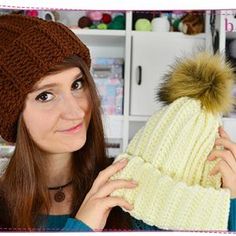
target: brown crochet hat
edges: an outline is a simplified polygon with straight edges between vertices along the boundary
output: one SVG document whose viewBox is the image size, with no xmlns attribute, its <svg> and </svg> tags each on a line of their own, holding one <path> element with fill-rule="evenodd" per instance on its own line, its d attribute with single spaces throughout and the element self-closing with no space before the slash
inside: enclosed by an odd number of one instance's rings
<svg viewBox="0 0 236 236">
<path fill-rule="evenodd" d="M 23 109 L 24 103 L 27 95 L 31 90 L 34 84 L 48 72 L 51 67 L 61 62 L 67 57 L 73 55 L 77 55 L 82 58 L 89 68 L 91 63 L 90 54 L 88 48 L 80 41 L 78 37 L 65 26 L 59 23 L 47 21 L 34 17 L 13 14 L 9 15 L 0 16 L 0 101 L 0 134 L 6 141 L 14 143 L 16 141 L 17 125 L 18 119 L 20 114 Z"/>
</svg>

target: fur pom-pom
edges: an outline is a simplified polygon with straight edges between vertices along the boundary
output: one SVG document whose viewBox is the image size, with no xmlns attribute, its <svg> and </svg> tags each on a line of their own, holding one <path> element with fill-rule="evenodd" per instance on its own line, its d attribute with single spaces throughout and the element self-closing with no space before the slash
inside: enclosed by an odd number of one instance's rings
<svg viewBox="0 0 236 236">
<path fill-rule="evenodd" d="M 178 59 L 175 64 L 171 67 L 171 71 L 166 75 L 160 89 L 157 94 L 158 100 L 166 104 L 170 104 L 178 98 L 186 96 L 200 100 L 203 108 L 208 112 L 217 113 L 223 113 L 228 112 L 232 109 L 232 105 L 235 104 L 232 93 L 233 84 L 235 80 L 235 75 L 233 72 L 233 68 L 228 62 L 224 62 L 223 57 L 218 54 L 216 55 L 212 55 L 206 52 L 201 52 L 191 58 L 186 58 Z"/>
</svg>

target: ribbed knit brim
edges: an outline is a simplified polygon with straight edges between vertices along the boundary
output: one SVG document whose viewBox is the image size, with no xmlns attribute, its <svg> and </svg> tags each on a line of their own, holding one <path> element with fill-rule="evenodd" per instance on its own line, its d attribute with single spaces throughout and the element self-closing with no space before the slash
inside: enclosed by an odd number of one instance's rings
<svg viewBox="0 0 236 236">
<path fill-rule="evenodd" d="M 67 57 L 73 55 L 77 55 L 82 58 L 89 68 L 91 63 L 89 50 L 79 39 L 75 34 L 62 24 L 54 22 L 42 20 L 43 19 L 11 14 L 13 15 L 5 15 L 0 17 L 0 104 L 0 135 L 7 141 L 12 142 L 16 141 L 17 122 L 21 111 L 22 111 L 26 96 L 31 90 L 34 84 L 48 72 L 50 68 L 61 62 Z"/>
</svg>

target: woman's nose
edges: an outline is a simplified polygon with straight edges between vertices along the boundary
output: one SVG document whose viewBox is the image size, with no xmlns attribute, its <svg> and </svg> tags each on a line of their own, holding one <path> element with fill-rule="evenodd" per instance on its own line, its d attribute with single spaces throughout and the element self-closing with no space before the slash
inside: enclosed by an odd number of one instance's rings
<svg viewBox="0 0 236 236">
<path fill-rule="evenodd" d="M 73 96 L 73 94 L 69 94 L 71 95 L 67 95 L 63 96 L 61 106 L 62 104 L 62 115 L 64 119 L 80 119 L 84 117 L 85 116 L 85 112 L 83 109 L 83 100 L 84 99 Z"/>
</svg>

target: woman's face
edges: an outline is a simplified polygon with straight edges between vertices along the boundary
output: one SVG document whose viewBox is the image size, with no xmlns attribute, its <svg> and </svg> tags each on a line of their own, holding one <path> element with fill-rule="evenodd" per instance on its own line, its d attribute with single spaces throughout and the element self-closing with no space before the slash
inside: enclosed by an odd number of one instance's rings
<svg viewBox="0 0 236 236">
<path fill-rule="evenodd" d="M 48 153 L 63 153 L 76 151 L 84 145 L 86 141 L 86 135 L 90 120 L 91 114 L 91 105 L 89 91 L 85 84 L 84 77 L 80 69 L 74 66 L 73 68 L 67 69 L 61 72 L 43 77 L 36 85 L 34 90 L 27 96 L 25 108 L 23 112 L 23 119 L 30 134 L 37 145 L 44 151 Z"/>
</svg>

